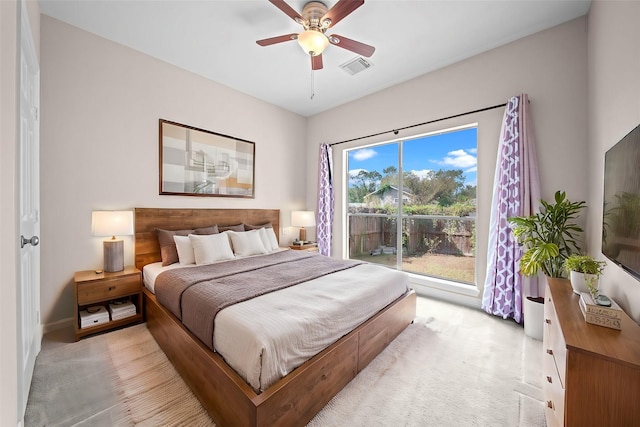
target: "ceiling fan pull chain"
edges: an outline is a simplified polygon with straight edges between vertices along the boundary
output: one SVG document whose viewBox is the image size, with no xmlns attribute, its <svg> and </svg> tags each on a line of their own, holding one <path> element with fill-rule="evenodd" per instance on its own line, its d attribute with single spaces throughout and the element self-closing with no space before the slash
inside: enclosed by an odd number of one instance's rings
<svg viewBox="0 0 640 427">
<path fill-rule="evenodd" d="M 311 73 L 311 96 L 310 98 L 312 101 L 315 95 L 314 86 L 314 71 L 312 68 Z"/>
</svg>

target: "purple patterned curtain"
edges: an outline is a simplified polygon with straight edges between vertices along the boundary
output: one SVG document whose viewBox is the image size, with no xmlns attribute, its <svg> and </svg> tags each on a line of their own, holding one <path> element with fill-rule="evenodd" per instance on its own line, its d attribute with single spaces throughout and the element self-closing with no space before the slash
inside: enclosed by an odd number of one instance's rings
<svg viewBox="0 0 640 427">
<path fill-rule="evenodd" d="M 332 174 L 332 148 L 327 144 L 320 144 L 320 150 L 318 170 L 319 170 L 318 191 L 317 234 L 317 240 L 319 253 L 326 256 L 331 256 L 332 227 L 334 212 L 334 194 Z"/>
<path fill-rule="evenodd" d="M 522 323 L 522 304 L 523 292 L 528 296 L 538 296 L 537 278 L 525 278 L 518 273 L 520 259 L 522 252 L 512 235 L 507 218 L 514 216 L 528 216 L 533 214 L 540 196 L 539 179 L 534 140 L 529 112 L 528 98 L 526 93 L 509 99 L 506 107 L 501 130 L 495 176 L 491 211 L 487 263 L 487 274 L 485 282 L 482 307 L 488 313 L 505 318 L 512 317 L 517 323 Z"/>
</svg>

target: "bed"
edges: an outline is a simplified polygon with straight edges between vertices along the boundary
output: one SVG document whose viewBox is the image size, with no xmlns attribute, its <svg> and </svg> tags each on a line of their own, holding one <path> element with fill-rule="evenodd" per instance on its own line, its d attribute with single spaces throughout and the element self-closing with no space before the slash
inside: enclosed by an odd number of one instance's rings
<svg viewBox="0 0 640 427">
<path fill-rule="evenodd" d="M 276 379 L 261 390 L 251 385 L 216 352 L 193 334 L 171 310 L 159 303 L 156 295 L 145 287 L 144 310 L 149 330 L 178 371 L 219 426 L 245 426 L 304 425 L 402 331 L 415 318 L 415 293 L 409 290 L 329 346 L 280 379 Z M 159 228 L 171 230 L 243 223 L 248 224 L 262 224 L 270 222 L 277 236 L 279 229 L 279 210 L 135 208 L 135 264 L 141 269 L 160 260 L 160 251 L 155 230 Z"/>
</svg>

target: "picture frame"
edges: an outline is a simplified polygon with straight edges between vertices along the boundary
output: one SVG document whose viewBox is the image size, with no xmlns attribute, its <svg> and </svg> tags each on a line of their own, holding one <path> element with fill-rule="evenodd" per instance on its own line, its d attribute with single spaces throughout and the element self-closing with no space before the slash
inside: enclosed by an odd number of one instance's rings
<svg viewBox="0 0 640 427">
<path fill-rule="evenodd" d="M 226 135 L 159 118 L 159 195 L 177 195 L 207 197 L 255 198 L 255 143 Z"/>
</svg>

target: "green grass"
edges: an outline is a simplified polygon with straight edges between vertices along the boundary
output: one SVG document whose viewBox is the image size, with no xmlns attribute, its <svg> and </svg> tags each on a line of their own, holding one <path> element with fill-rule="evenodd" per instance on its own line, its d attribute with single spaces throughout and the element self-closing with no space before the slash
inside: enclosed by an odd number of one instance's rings
<svg viewBox="0 0 640 427">
<path fill-rule="evenodd" d="M 469 284 L 475 284 L 475 257 L 437 254 L 418 254 L 410 256 L 405 256 L 402 260 L 402 269 L 408 272 L 436 277 Z M 394 267 L 396 266 L 396 255 L 387 254 L 383 254 L 375 256 L 364 254 L 353 258 L 373 263 Z"/>
</svg>

